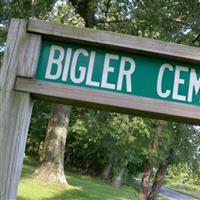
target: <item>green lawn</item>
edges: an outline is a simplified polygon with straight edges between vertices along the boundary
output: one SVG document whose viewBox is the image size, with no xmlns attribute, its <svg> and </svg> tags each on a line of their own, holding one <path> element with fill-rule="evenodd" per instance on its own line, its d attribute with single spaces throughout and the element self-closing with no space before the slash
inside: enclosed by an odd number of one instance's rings
<svg viewBox="0 0 200 200">
<path fill-rule="evenodd" d="M 116 189 L 98 179 L 93 178 L 89 176 L 84 176 L 79 174 L 75 174 L 71 172 L 66 172 L 69 185 L 68 187 L 62 187 L 64 186 L 50 184 L 36 180 L 32 179 L 31 175 L 37 167 L 34 162 L 26 160 L 23 169 L 19 187 L 18 192 L 18 200 L 41 200 L 39 199 L 46 200 L 59 200 L 63 199 L 78 200 L 103 200 L 101 199 L 108 200 L 137 200 L 137 191 L 132 187 L 125 186 L 120 189 Z"/>
<path fill-rule="evenodd" d="M 66 172 L 67 176 L 66 177 L 70 186 L 65 187 L 60 185 L 51 184 L 44 182 L 32 179 L 31 176 L 37 167 L 37 165 L 33 160 L 26 159 L 23 168 L 19 186 L 18 191 L 17 199 L 20 200 L 65 200 L 103 200 L 138 200 L 138 194 L 137 190 L 133 187 L 124 186 L 120 189 L 116 189 L 112 187 L 108 184 L 99 179 L 88 176 L 83 176 L 76 172 L 76 173 L 71 170 Z M 164 198 L 160 198 L 160 200 L 164 200 Z"/>
</svg>

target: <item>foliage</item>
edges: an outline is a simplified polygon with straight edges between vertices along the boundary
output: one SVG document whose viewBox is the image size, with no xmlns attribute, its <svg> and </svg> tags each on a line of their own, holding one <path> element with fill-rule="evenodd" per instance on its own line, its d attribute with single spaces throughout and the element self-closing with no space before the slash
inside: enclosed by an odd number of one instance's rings
<svg viewBox="0 0 200 200">
<path fill-rule="evenodd" d="M 114 175 L 120 168 L 124 166 L 128 166 L 129 172 L 135 172 L 140 168 L 136 166 L 141 166 L 143 159 L 149 152 L 146 151 L 146 144 L 148 144 L 148 138 L 150 134 L 151 127 L 141 118 L 132 116 L 113 113 L 109 113 L 101 111 L 90 110 L 84 109 L 74 109 L 72 113 L 70 131 L 68 137 L 67 150 L 66 154 L 68 163 L 73 164 L 79 168 L 85 169 L 87 171 L 92 173 L 99 174 L 104 167 L 109 161 L 111 158 L 113 166 L 113 171 Z"/>
<path fill-rule="evenodd" d="M 67 25 L 71 25 L 79 27 L 83 27 L 85 26 L 85 22 L 84 22 L 83 18 L 81 18 L 79 14 L 77 14 L 74 8 L 71 4 L 72 3 L 61 2 L 57 4 L 58 5 L 54 7 L 51 13 L 52 13 L 49 19 L 51 21 L 55 23 Z"/>
<path fill-rule="evenodd" d="M 54 1 L 48 0 L 43 1 L 43 0 L 16 0 L 11 0 L 7 1 L 5 0 L 1 0 L 0 7 L 0 64 L 2 60 L 2 57 L 6 41 L 6 38 L 8 30 L 8 26 L 12 18 L 23 18 L 27 19 L 33 16 L 38 18 L 39 19 L 47 19 L 48 17 L 49 12 L 51 11 L 54 4 Z M 37 1 L 37 4 L 33 3 Z"/>
<path fill-rule="evenodd" d="M 43 145 L 46 133 L 47 125 L 49 117 L 50 109 L 51 109 L 51 105 L 41 101 L 36 101 L 34 105 L 31 122 L 29 129 L 29 131 L 26 148 L 26 154 L 35 158 L 35 159 L 39 159 L 41 152 L 43 148 Z"/>
<path fill-rule="evenodd" d="M 168 182 L 173 183 L 179 185 L 177 184 L 184 185 L 196 185 L 200 186 L 200 176 L 197 175 L 199 174 L 195 174 L 192 169 L 187 163 L 178 163 L 180 164 L 170 166 L 168 170 L 167 177 L 166 177 Z"/>
<path fill-rule="evenodd" d="M 41 0 L 37 0 L 37 4 L 34 4 L 35 1 L 23 0 L 16 0 L 4 1 L 4 0 L 1 2 L 0 13 L 4 13 L 0 15 L 1 16 L 0 20 L 1 24 L 9 25 L 8 24 L 11 18 L 23 18 L 27 19 L 32 16 L 32 12 L 34 11 L 34 17 L 36 17 L 42 19 L 47 19 L 48 15 L 49 12 L 51 11 L 54 4 L 54 1 L 48 0 L 45 1 Z"/>
</svg>

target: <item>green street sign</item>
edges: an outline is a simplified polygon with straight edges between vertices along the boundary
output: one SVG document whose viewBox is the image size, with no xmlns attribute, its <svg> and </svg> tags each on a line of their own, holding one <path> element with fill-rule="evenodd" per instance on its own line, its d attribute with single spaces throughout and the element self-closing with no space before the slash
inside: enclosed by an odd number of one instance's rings
<svg viewBox="0 0 200 200">
<path fill-rule="evenodd" d="M 70 43 L 56 42 L 47 40 L 43 40 L 36 74 L 36 79 L 68 85 L 89 88 L 97 90 L 103 90 L 111 93 L 120 93 L 126 95 L 130 95 L 179 103 L 200 106 L 200 67 L 196 65 L 183 62 L 175 61 L 170 59 L 145 55 L 141 55 L 134 53 L 113 50 L 108 50 L 99 48 L 74 44 Z"/>
</svg>

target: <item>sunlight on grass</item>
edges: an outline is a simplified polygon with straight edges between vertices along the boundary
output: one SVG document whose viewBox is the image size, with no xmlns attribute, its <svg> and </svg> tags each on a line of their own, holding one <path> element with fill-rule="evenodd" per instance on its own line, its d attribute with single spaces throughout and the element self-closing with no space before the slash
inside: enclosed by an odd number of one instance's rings
<svg viewBox="0 0 200 200">
<path fill-rule="evenodd" d="M 57 185 L 51 184 L 50 184 L 36 180 L 33 180 L 29 178 L 25 178 L 20 181 L 20 182 L 18 194 L 18 199 L 20 200 L 31 199 L 29 200 L 36 199 L 64 199 L 69 197 L 70 199 L 70 195 L 67 196 L 64 194 L 68 192 L 66 191 L 74 192 L 83 190 L 80 188 L 82 187 L 77 187 L 69 186 L 65 187 Z"/>
<path fill-rule="evenodd" d="M 23 168 L 22 174 L 18 191 L 18 200 L 60 200 L 65 199 L 80 200 L 103 200 L 101 199 L 108 200 L 137 200 L 137 191 L 132 187 L 125 186 L 120 189 L 116 189 L 112 187 L 106 183 L 101 180 L 93 178 L 89 176 L 85 176 L 77 174 L 71 172 L 67 172 L 67 178 L 69 185 L 65 187 L 60 185 L 51 184 L 36 180 L 32 179 L 31 175 L 36 168 L 36 164 L 32 163 L 26 161 Z"/>
<path fill-rule="evenodd" d="M 162 196 L 159 196 L 158 200 L 168 200 L 168 199 Z"/>
</svg>

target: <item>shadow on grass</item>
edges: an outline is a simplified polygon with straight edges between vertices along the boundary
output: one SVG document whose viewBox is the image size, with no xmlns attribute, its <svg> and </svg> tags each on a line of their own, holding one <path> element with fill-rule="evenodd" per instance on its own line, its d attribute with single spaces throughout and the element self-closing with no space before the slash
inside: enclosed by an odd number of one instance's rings
<svg viewBox="0 0 200 200">
<path fill-rule="evenodd" d="M 70 185 L 69 187 L 65 187 L 63 188 L 57 185 L 53 185 L 48 183 L 38 181 L 33 179 L 32 175 L 37 168 L 38 164 L 37 162 L 27 159 L 25 159 L 23 167 L 20 191 L 18 194 L 17 200 L 103 200 L 101 199 L 108 200 L 134 200 L 138 199 L 136 196 L 137 192 L 133 190 L 133 188 L 128 187 L 124 187 L 121 189 L 116 189 L 99 179 L 79 174 L 73 171 L 74 172 L 66 171 L 67 177 L 66 175 L 67 180 Z"/>
<path fill-rule="evenodd" d="M 24 160 L 22 171 L 21 176 L 21 178 L 30 178 L 33 174 L 38 166 L 38 162 L 34 160 L 30 159 L 32 158 L 26 157 Z"/>
<path fill-rule="evenodd" d="M 31 166 L 24 165 L 23 168 L 23 173 L 21 174 L 21 178 L 30 178 L 34 172 L 35 171 L 35 167 L 31 167 Z"/>
</svg>

